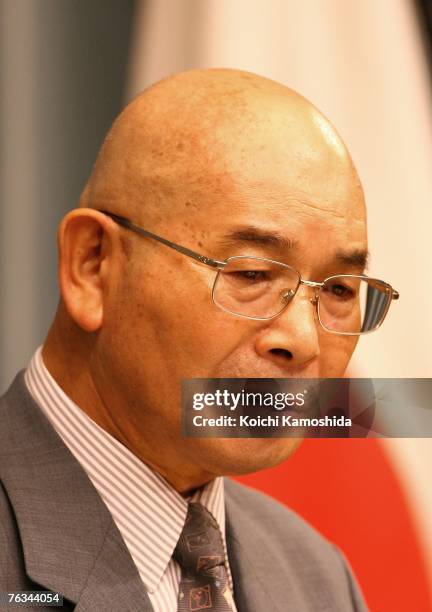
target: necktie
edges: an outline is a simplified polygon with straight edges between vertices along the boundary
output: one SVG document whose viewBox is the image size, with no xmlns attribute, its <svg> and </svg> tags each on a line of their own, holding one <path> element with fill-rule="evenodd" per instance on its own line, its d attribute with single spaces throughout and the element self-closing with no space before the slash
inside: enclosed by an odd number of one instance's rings
<svg viewBox="0 0 432 612">
<path fill-rule="evenodd" d="M 229 589 L 222 538 L 217 522 L 209 511 L 200 503 L 190 502 L 184 527 L 173 555 L 174 559 L 180 564 L 182 570 L 178 604 L 178 612 L 188 612 L 206 610 L 217 612 L 232 612 L 231 602 L 231 593 Z"/>
</svg>

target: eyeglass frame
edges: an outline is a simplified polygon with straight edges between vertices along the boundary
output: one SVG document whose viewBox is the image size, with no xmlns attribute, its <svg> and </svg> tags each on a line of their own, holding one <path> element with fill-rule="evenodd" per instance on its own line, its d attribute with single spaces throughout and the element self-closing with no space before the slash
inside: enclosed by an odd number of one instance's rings
<svg viewBox="0 0 432 612">
<path fill-rule="evenodd" d="M 252 320 L 265 321 L 271 320 L 281 315 L 296 295 L 301 285 L 311 287 L 317 290 L 311 301 L 316 307 L 319 323 L 324 330 L 333 334 L 349 336 L 359 336 L 374 332 L 381 326 L 386 317 L 392 301 L 399 299 L 400 295 L 390 284 L 382 280 L 365 275 L 339 274 L 328 277 L 321 282 L 307 280 L 303 279 L 298 271 L 288 264 L 267 258 L 255 256 L 235 256 L 229 257 L 222 261 L 210 258 L 155 234 L 139 226 L 127 218 L 105 210 L 98 209 L 97 212 L 103 213 L 119 225 L 145 237 L 153 239 L 178 252 L 218 271 L 212 287 L 212 299 L 215 304 L 224 311 L 234 315 Z M 254 317 L 231 311 L 219 304 L 214 298 L 215 290 L 220 273 L 229 262 L 235 259 L 253 259 L 273 263 L 295 272 L 298 277 L 299 281 L 295 290 L 281 310 L 271 317 Z M 390 295 L 387 306 L 379 324 L 372 329 L 364 332 L 341 332 L 329 329 L 321 321 L 319 304 L 320 290 L 328 281 L 342 276 L 343 277 L 375 281 L 385 285 Z"/>
</svg>

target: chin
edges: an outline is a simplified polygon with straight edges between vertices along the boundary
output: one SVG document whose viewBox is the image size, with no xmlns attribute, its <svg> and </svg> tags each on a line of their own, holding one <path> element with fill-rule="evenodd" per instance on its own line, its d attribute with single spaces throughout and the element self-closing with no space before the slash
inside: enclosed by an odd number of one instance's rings
<svg viewBox="0 0 432 612">
<path fill-rule="evenodd" d="M 206 447 L 206 469 L 216 475 L 242 475 L 273 467 L 287 459 L 298 447 L 302 443 L 302 438 L 279 438 L 275 439 L 263 438 L 254 438 L 234 439 L 220 438 L 207 441 L 202 445 Z M 202 455 L 202 447 L 200 450 Z"/>
</svg>

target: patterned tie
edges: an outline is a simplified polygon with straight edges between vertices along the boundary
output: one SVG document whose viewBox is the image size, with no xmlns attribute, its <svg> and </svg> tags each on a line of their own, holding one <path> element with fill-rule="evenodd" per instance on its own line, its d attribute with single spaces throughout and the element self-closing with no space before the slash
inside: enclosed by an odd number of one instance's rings
<svg viewBox="0 0 432 612">
<path fill-rule="evenodd" d="M 217 522 L 209 511 L 200 503 L 190 502 L 184 527 L 173 555 L 174 559 L 178 562 L 182 570 L 178 604 L 178 612 L 187 612 L 203 610 L 211 610 L 217 612 L 232 612 L 234 608 L 230 606 L 231 594 L 228 583 L 223 543 L 221 534 Z"/>
</svg>

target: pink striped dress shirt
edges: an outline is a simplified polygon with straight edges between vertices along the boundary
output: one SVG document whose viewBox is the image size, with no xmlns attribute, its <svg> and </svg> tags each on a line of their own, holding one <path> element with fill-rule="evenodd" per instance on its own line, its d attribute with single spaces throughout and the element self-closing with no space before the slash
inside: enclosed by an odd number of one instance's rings
<svg viewBox="0 0 432 612">
<path fill-rule="evenodd" d="M 212 513 L 219 525 L 222 533 L 231 592 L 233 587 L 226 549 L 224 496 L 223 479 L 218 477 L 193 494 L 188 500 L 181 496 L 164 480 L 123 445 L 94 422 L 65 394 L 44 366 L 41 346 L 34 355 L 25 374 L 25 382 L 32 396 L 62 439 L 86 472 L 109 510 L 125 542 L 147 591 L 155 612 L 176 612 L 181 573 L 180 566 L 171 558 L 184 525 L 188 501 L 199 501 Z"/>
</svg>

